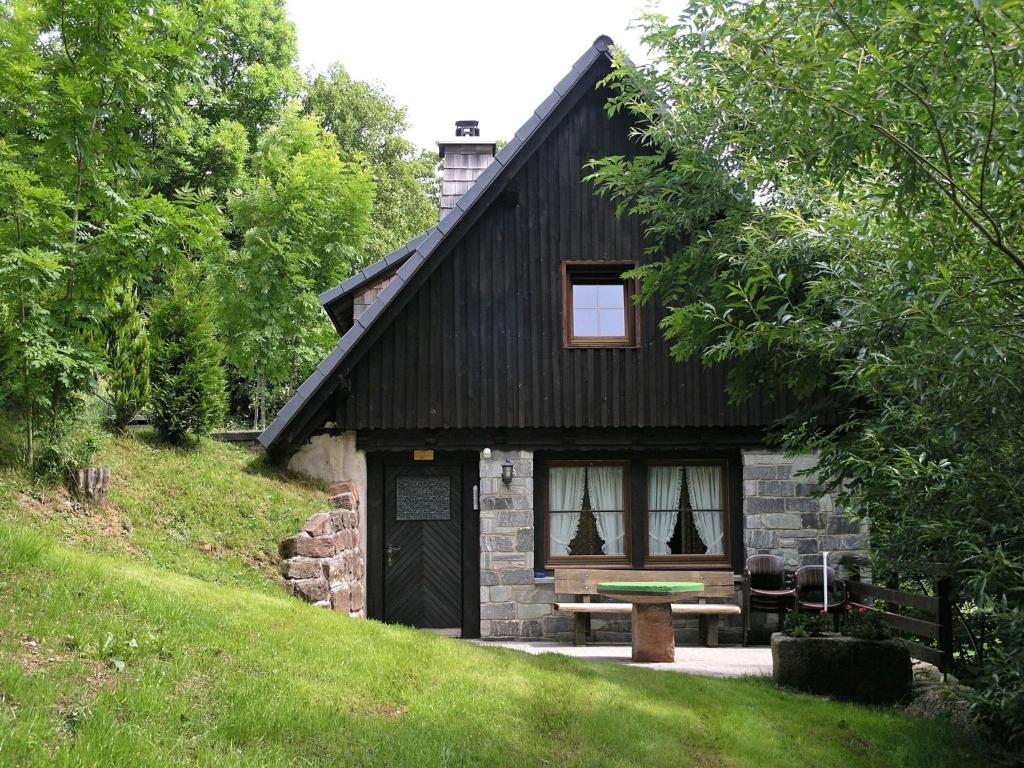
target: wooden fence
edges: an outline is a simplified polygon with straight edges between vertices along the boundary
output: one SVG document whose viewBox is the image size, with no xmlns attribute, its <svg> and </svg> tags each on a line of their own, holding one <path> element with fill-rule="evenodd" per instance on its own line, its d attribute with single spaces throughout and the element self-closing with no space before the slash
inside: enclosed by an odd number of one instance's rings
<svg viewBox="0 0 1024 768">
<path fill-rule="evenodd" d="M 935 596 L 904 592 L 894 588 L 878 586 L 851 579 L 846 581 L 847 597 L 854 610 L 863 607 L 882 614 L 885 622 L 906 644 L 912 657 L 933 664 L 944 673 L 952 672 L 953 650 L 952 604 L 949 579 L 943 577 L 937 583 Z M 876 608 L 876 601 L 885 603 L 883 610 Z M 915 615 L 904 615 L 906 609 L 912 610 Z M 932 641 L 935 645 L 922 643 L 921 640 Z"/>
</svg>

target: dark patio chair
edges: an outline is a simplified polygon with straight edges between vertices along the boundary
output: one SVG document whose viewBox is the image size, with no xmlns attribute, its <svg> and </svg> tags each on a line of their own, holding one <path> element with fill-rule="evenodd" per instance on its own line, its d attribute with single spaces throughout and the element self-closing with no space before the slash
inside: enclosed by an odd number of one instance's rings
<svg viewBox="0 0 1024 768">
<path fill-rule="evenodd" d="M 797 611 L 813 613 L 820 613 L 825 606 L 823 594 L 823 565 L 810 565 L 798 568 L 796 575 L 796 593 Z M 839 578 L 834 568 L 828 566 L 828 612 L 832 615 L 835 632 L 839 631 L 840 616 L 845 610 L 846 599 L 845 582 Z"/>
<path fill-rule="evenodd" d="M 747 644 L 750 627 L 750 618 L 753 611 L 778 614 L 780 628 L 786 612 L 795 608 L 796 591 L 788 582 L 783 558 L 774 555 L 760 554 L 748 557 L 744 570 L 743 583 L 743 645 Z"/>
</svg>

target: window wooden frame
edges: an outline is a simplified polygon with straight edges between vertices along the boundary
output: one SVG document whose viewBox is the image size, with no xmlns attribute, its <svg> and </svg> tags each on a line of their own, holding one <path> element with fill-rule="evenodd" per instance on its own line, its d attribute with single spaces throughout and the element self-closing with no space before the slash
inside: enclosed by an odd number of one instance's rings
<svg viewBox="0 0 1024 768">
<path fill-rule="evenodd" d="M 643 554 L 645 567 L 663 567 L 673 565 L 720 567 L 730 566 L 732 559 L 732 531 L 729 465 L 727 461 L 712 459 L 683 459 L 673 460 L 652 459 L 636 463 L 642 467 L 643 476 L 641 481 L 643 504 L 642 522 L 644 549 Z M 713 554 L 685 554 L 653 555 L 649 553 L 649 532 L 648 485 L 650 468 L 658 466 L 698 466 L 701 465 L 721 466 L 721 491 L 723 523 L 723 547 L 724 551 L 721 555 Z"/>
<path fill-rule="evenodd" d="M 631 348 L 639 346 L 639 306 L 632 300 L 637 291 L 636 280 L 622 278 L 623 273 L 637 268 L 638 263 L 634 261 L 615 262 L 587 260 L 562 261 L 562 304 L 563 345 L 568 348 Z M 573 330 L 573 283 L 585 281 L 592 284 L 622 284 L 624 292 L 624 311 L 625 335 L 618 337 L 587 337 L 575 336 Z"/>
<path fill-rule="evenodd" d="M 541 485 L 541 497 L 544 501 L 543 511 L 544 517 L 544 539 L 543 560 L 545 568 L 572 566 L 600 565 L 604 567 L 630 567 L 632 559 L 632 548 L 631 481 L 630 472 L 632 464 L 629 460 L 553 460 L 544 463 Z M 604 554 L 552 556 L 550 550 L 551 525 L 550 520 L 549 470 L 553 467 L 622 466 L 624 530 L 624 553 L 611 555 Z"/>
<path fill-rule="evenodd" d="M 599 566 L 609 568 L 665 570 L 684 569 L 733 570 L 738 567 L 733 561 L 735 545 L 734 539 L 734 475 L 738 470 L 727 457 L 692 458 L 667 455 L 661 452 L 647 456 L 631 454 L 627 450 L 622 457 L 586 459 L 551 457 L 537 462 L 535 509 L 540 516 L 535 551 L 543 557 L 537 557 L 535 569 L 549 571 L 554 568 Z M 623 555 L 582 555 L 552 556 L 550 550 L 549 468 L 554 467 L 597 465 L 623 466 L 624 522 L 626 533 Z M 696 554 L 650 555 L 648 523 L 648 473 L 651 466 L 689 466 L 713 465 L 722 467 L 723 555 Z M 634 511 L 640 518 L 635 524 L 640 530 L 640 550 L 634 553 Z"/>
</svg>

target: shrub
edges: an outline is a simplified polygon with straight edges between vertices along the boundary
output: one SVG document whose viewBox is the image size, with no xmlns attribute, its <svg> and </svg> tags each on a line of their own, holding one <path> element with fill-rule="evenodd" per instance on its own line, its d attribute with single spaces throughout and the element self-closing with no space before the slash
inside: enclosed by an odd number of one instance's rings
<svg viewBox="0 0 1024 768">
<path fill-rule="evenodd" d="M 202 290 L 183 275 L 172 281 L 169 293 L 157 302 L 153 312 L 152 327 L 154 338 L 152 360 L 152 389 L 150 401 L 150 417 L 161 438 L 172 443 L 182 443 L 189 434 L 198 435 L 206 434 L 222 421 L 225 409 L 225 373 L 221 366 L 222 352 L 215 338 L 211 312 Z"/>
<path fill-rule="evenodd" d="M 107 303 L 109 313 L 105 328 L 108 375 L 107 385 L 113 410 L 110 426 L 121 434 L 135 415 L 146 405 L 150 392 L 150 345 L 144 317 L 139 311 L 135 286 L 130 281 L 115 287 Z"/>
<path fill-rule="evenodd" d="M 813 637 L 818 637 L 830 630 L 830 619 L 825 615 L 791 612 L 786 614 L 783 627 L 783 633 L 788 636 L 796 638 Z"/>
<path fill-rule="evenodd" d="M 89 466 L 97 449 L 97 441 L 92 429 L 78 421 L 60 422 L 43 435 L 43 446 L 35 458 L 34 469 L 37 479 L 44 482 L 66 483 L 73 472 Z"/>
<path fill-rule="evenodd" d="M 857 638 L 871 640 L 883 640 L 891 637 L 891 633 L 880 610 L 870 610 L 864 607 L 848 604 L 842 631 L 846 635 Z"/>
</svg>

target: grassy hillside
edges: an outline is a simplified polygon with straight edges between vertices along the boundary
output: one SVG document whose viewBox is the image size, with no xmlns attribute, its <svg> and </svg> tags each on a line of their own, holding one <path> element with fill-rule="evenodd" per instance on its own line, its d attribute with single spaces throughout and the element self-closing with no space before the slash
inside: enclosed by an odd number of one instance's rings
<svg viewBox="0 0 1024 768">
<path fill-rule="evenodd" d="M 264 472 L 244 450 L 204 443 L 196 453 L 169 452 L 139 440 L 109 440 L 103 447 L 104 462 L 115 468 L 115 511 L 109 516 L 54 512 L 60 504 L 18 502 L 19 476 L 8 472 L 0 481 L 0 753 L 1 766 L 282 766 L 286 765 L 675 766 L 981 766 L 985 757 L 942 723 L 909 720 L 898 714 L 778 692 L 766 681 L 705 679 L 551 656 L 533 657 L 340 616 L 284 596 L 266 580 L 271 543 L 323 502 L 322 490 Z M 130 531 L 116 522 L 116 515 L 130 518 Z"/>
<path fill-rule="evenodd" d="M 192 448 L 170 448 L 157 444 L 150 433 L 120 438 L 102 436 L 94 464 L 112 468 L 110 507 L 92 511 L 74 503 L 62 489 L 32 489 L 22 473 L 0 470 L 0 518 L 50 534 L 50 538 L 94 551 L 129 556 L 163 568 L 217 582 L 271 588 L 277 542 L 296 531 L 305 518 L 327 506 L 323 487 L 268 467 L 261 457 L 247 450 L 205 439 Z"/>
</svg>

